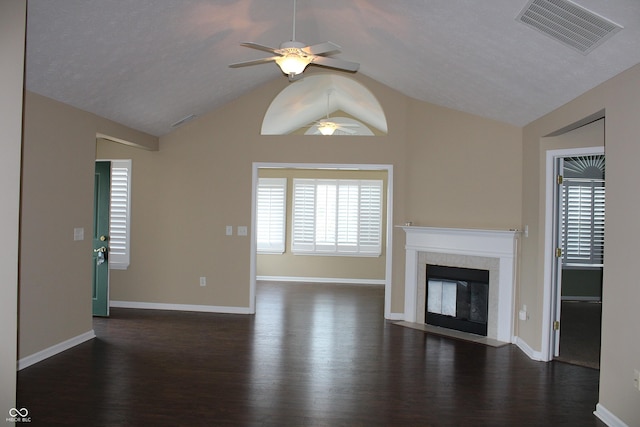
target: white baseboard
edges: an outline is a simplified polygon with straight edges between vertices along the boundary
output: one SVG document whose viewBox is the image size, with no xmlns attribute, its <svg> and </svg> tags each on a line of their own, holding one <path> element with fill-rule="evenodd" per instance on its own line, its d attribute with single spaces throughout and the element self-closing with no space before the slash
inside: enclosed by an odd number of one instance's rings
<svg viewBox="0 0 640 427">
<path fill-rule="evenodd" d="M 599 402 L 596 406 L 596 409 L 593 414 L 597 417 L 609 427 L 629 427 L 629 426 L 609 411 L 602 405 Z"/>
<path fill-rule="evenodd" d="M 389 313 L 385 314 L 385 320 L 396 321 L 404 321 L 404 313 Z"/>
<path fill-rule="evenodd" d="M 249 307 L 210 306 L 203 305 L 183 304 L 152 303 L 142 302 L 119 301 L 110 301 L 110 307 L 119 308 L 149 309 L 156 310 L 190 311 L 195 312 L 221 313 L 226 314 L 253 314 Z"/>
<path fill-rule="evenodd" d="M 513 338 L 513 343 L 524 352 L 527 356 L 533 360 L 540 361 L 545 361 L 543 357 L 541 352 L 533 350 L 524 340 L 517 336 Z"/>
<path fill-rule="evenodd" d="M 381 279 L 358 279 L 336 278 L 312 277 L 303 277 L 281 276 L 256 276 L 256 280 L 261 281 L 291 282 L 316 283 L 348 284 L 359 285 L 385 285 L 385 280 Z"/>
<path fill-rule="evenodd" d="M 93 329 L 82 334 L 62 342 L 38 352 L 18 360 L 18 370 L 21 370 L 69 349 L 96 337 L 94 330 Z"/>
</svg>

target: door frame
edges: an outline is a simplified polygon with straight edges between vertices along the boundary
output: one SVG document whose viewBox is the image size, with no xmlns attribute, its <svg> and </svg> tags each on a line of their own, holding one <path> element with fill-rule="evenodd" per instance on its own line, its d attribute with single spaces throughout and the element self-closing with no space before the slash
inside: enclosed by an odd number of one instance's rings
<svg viewBox="0 0 640 427">
<path fill-rule="evenodd" d="M 385 309 L 384 318 L 393 320 L 394 316 L 391 312 L 391 294 L 393 251 L 393 165 L 387 164 L 329 164 L 253 162 L 252 167 L 251 229 L 250 231 L 251 241 L 250 268 L 250 303 L 249 312 L 254 315 L 256 311 L 256 270 L 257 254 L 256 231 L 256 200 L 259 169 L 266 168 L 288 168 L 321 169 L 370 170 L 387 171 L 387 209 L 385 252 L 386 256 L 385 273 Z"/>
<path fill-rule="evenodd" d="M 559 304 L 558 297 L 558 284 L 557 277 L 559 265 L 555 252 L 559 229 L 557 225 L 557 212 L 559 208 L 556 195 L 556 166 L 559 158 L 570 157 L 576 157 L 592 155 L 605 155 L 605 146 L 601 146 L 546 150 L 545 185 L 545 212 L 544 245 L 544 269 L 542 333 L 541 357 L 543 361 L 550 361 L 554 359 L 556 335 L 553 330 L 553 322 L 555 318 L 555 307 Z"/>
</svg>

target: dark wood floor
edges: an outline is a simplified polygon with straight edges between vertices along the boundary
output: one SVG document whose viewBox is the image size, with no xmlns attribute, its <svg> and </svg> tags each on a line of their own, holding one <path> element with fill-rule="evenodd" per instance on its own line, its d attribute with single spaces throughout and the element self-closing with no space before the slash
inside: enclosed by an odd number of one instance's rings
<svg viewBox="0 0 640 427">
<path fill-rule="evenodd" d="M 602 306 L 600 302 L 571 301 L 562 301 L 559 355 L 557 360 L 597 369 L 600 367 L 601 335 L 601 320 Z"/>
<path fill-rule="evenodd" d="M 375 287 L 262 283 L 258 287 L 257 315 L 252 316 L 123 309 L 114 309 L 110 319 L 94 319 L 97 338 L 23 370 L 18 373 L 18 407 L 27 407 L 34 426 L 438 426 L 605 426 L 592 414 L 598 397 L 598 371 L 557 362 L 545 363 L 532 361 L 513 345 L 497 348 L 431 335 L 383 321 L 383 288 Z"/>
</svg>

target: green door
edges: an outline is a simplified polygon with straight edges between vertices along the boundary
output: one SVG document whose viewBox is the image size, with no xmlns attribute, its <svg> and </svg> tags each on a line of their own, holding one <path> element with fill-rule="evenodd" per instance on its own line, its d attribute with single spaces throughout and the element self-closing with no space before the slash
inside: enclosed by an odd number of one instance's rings
<svg viewBox="0 0 640 427">
<path fill-rule="evenodd" d="M 94 316 L 109 316 L 108 284 L 109 279 L 108 256 L 109 216 L 110 190 L 110 162 L 100 161 L 95 163 L 94 200 L 93 252 L 92 312 Z"/>
</svg>

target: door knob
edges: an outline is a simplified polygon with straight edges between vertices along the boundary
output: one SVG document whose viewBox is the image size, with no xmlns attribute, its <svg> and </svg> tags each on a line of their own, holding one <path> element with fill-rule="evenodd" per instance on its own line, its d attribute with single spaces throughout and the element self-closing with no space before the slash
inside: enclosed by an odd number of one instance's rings
<svg viewBox="0 0 640 427">
<path fill-rule="evenodd" d="M 95 251 L 93 252 L 101 252 L 103 253 L 107 251 L 107 248 L 104 246 L 101 247 L 93 250 Z"/>
</svg>

